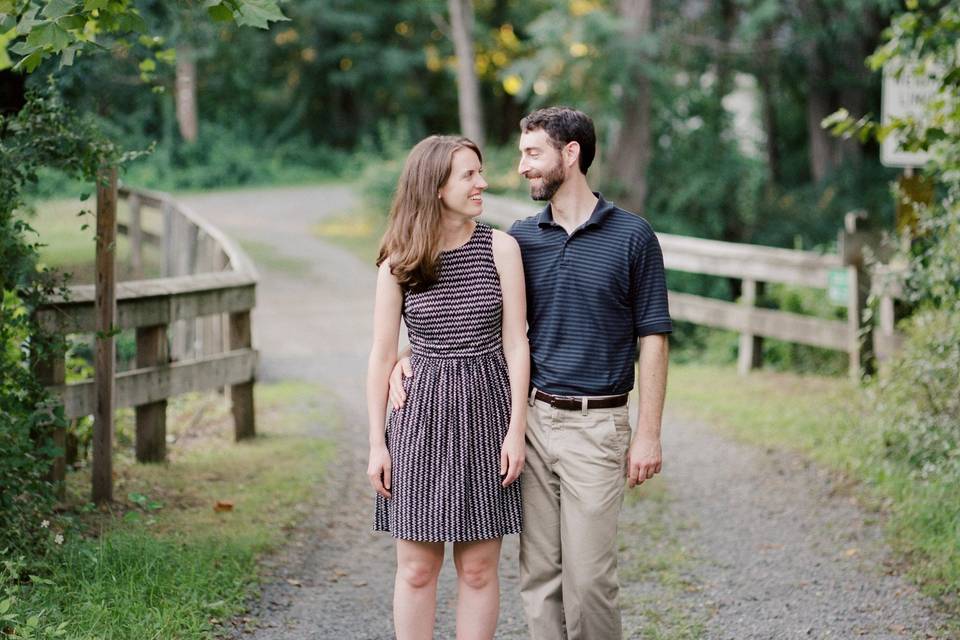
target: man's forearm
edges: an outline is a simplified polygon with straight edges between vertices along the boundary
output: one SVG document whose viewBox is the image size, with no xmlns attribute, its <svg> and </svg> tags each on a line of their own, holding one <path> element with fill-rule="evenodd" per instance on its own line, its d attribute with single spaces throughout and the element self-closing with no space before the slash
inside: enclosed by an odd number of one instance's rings
<svg viewBox="0 0 960 640">
<path fill-rule="evenodd" d="M 665 397 L 668 362 L 669 342 L 666 334 L 657 334 L 640 338 L 639 389 L 639 398 L 637 420 L 637 434 L 659 438 Z"/>
</svg>

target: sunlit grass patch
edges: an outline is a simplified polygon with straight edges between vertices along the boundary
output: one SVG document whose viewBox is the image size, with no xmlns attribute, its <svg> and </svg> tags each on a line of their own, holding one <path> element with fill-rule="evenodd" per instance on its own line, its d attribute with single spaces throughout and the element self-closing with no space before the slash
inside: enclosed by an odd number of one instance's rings
<svg viewBox="0 0 960 640">
<path fill-rule="evenodd" d="M 309 277 L 312 264 L 306 259 L 285 255 L 271 244 L 247 240 L 241 240 L 240 245 L 258 267 L 268 270 L 301 277 Z"/>
<path fill-rule="evenodd" d="M 196 395 L 170 404 L 169 433 L 176 436 L 165 464 L 136 464 L 128 447 L 119 446 L 114 458 L 116 501 L 102 512 L 86 503 L 90 479 L 86 469 L 71 474 L 69 490 L 73 526 L 64 530 L 64 543 L 38 569 L 42 575 L 39 581 L 1 585 L 16 596 L 13 611 L 22 621 L 35 614 L 54 625 L 65 621 L 71 638 L 210 638 L 222 619 L 238 612 L 257 581 L 257 555 L 279 544 L 311 508 L 333 451 L 332 438 L 341 426 L 331 394 L 316 385 L 304 383 L 257 384 L 256 395 L 258 437 L 235 444 L 227 404 L 222 398 Z M 203 404 L 209 405 L 196 422 L 192 418 Z"/>
<path fill-rule="evenodd" d="M 330 241 L 350 251 L 369 264 L 373 264 L 377 258 L 380 240 L 386 228 L 386 216 L 377 213 L 365 207 L 353 212 L 325 219 L 311 227 L 311 232 L 315 237 Z"/>
</svg>

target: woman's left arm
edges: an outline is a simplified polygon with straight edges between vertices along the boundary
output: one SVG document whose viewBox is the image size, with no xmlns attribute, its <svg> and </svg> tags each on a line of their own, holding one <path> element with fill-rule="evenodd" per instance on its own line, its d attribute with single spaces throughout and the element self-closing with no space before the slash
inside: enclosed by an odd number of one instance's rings
<svg viewBox="0 0 960 640">
<path fill-rule="evenodd" d="M 519 246 L 514 238 L 505 233 L 493 230 L 493 248 L 495 263 L 500 279 L 503 303 L 502 336 L 511 389 L 511 415 L 508 431 L 501 450 L 501 474 L 504 478 L 503 487 L 511 484 L 521 473 L 525 458 L 526 402 L 529 389 L 530 357 L 527 336 L 526 297 L 522 260 Z"/>
</svg>

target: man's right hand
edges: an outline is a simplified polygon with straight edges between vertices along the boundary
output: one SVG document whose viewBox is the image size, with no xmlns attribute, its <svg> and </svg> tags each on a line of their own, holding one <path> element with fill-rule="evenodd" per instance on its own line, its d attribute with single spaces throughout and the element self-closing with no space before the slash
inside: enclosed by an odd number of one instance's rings
<svg viewBox="0 0 960 640">
<path fill-rule="evenodd" d="M 403 357 L 398 360 L 390 375 L 389 382 L 389 400 L 394 410 L 401 408 L 405 402 L 406 398 L 406 394 L 403 385 L 404 378 L 412 377 L 413 373 L 409 357 Z"/>
</svg>

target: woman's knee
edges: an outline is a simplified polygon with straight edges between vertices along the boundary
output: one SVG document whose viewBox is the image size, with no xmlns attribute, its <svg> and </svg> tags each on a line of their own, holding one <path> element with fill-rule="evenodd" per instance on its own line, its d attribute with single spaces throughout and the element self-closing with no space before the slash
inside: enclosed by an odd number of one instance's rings
<svg viewBox="0 0 960 640">
<path fill-rule="evenodd" d="M 415 589 L 421 589 L 426 588 L 435 583 L 439 575 L 441 563 L 431 559 L 418 558 L 416 559 L 408 559 L 398 563 L 398 576 L 403 583 L 409 587 Z"/>
<path fill-rule="evenodd" d="M 484 588 L 497 580 L 497 563 L 496 558 L 484 557 L 472 558 L 462 559 L 458 567 L 458 573 L 460 581 L 469 588 L 479 590 Z"/>
</svg>

